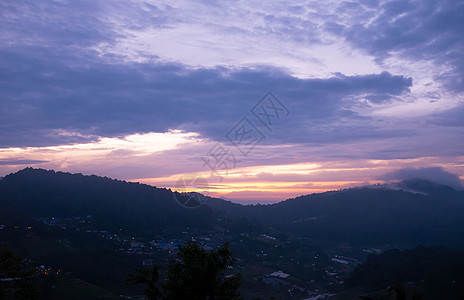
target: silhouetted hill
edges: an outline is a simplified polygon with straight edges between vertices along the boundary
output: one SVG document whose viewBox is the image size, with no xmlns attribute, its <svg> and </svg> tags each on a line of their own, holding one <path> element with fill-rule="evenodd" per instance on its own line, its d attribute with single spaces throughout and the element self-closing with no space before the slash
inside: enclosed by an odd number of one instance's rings
<svg viewBox="0 0 464 300">
<path fill-rule="evenodd" d="M 205 227 L 210 225 L 213 219 L 212 211 L 206 206 L 193 210 L 189 210 L 182 207 L 176 202 L 170 190 L 137 183 L 132 183 L 101 177 L 50 171 L 38 169 L 27 168 L 16 173 L 5 176 L 0 182 L 0 211 L 2 211 L 2 217 L 25 217 L 29 218 L 46 217 L 65 217 L 93 215 L 94 219 L 99 222 L 104 223 L 106 228 L 111 229 L 124 228 L 136 232 L 141 232 L 166 229 L 173 230 L 189 227 Z"/>
<path fill-rule="evenodd" d="M 399 182 L 399 186 L 403 186 L 408 189 L 413 190 L 424 193 L 424 194 L 433 195 L 440 197 L 444 199 L 452 199 L 456 198 L 456 195 L 464 195 L 464 191 L 457 191 L 451 187 L 446 185 L 443 185 L 426 180 L 418 179 L 410 179 Z"/>
<path fill-rule="evenodd" d="M 0 209 L 4 215 L 34 217 L 50 216 L 63 217 L 92 215 L 108 229 L 126 227 L 135 232 L 169 229 L 178 230 L 187 227 L 205 228 L 211 225 L 214 219 L 213 210 L 234 217 L 247 218 L 266 227 L 270 227 L 315 241 L 347 242 L 356 245 L 388 244 L 464 246 L 464 192 L 456 191 L 449 187 L 421 180 L 411 180 L 398 183 L 406 190 L 392 190 L 385 186 L 365 187 L 307 195 L 291 199 L 270 205 L 249 205 L 245 206 L 216 198 L 209 198 L 206 205 L 196 209 L 185 209 L 176 202 L 170 190 L 136 183 L 130 183 L 101 177 L 65 173 L 28 168 L 14 174 L 10 174 L 0 181 Z"/>
<path fill-rule="evenodd" d="M 425 181 L 411 180 L 400 183 L 407 189 L 413 189 L 419 191 L 415 193 L 402 190 L 394 190 L 384 187 L 365 187 L 308 195 L 269 205 L 242 206 L 214 199 L 207 203 L 216 210 L 224 211 L 237 216 L 245 216 L 259 221 L 280 230 L 319 241 L 339 241 L 360 244 L 393 244 L 405 243 L 411 245 L 423 244 L 428 245 L 464 245 L 464 193 L 456 191 L 449 187 Z"/>
</svg>

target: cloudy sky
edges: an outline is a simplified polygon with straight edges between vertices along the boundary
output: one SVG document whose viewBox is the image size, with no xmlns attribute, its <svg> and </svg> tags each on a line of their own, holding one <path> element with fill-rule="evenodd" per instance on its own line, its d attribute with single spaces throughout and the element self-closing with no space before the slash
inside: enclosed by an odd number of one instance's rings
<svg viewBox="0 0 464 300">
<path fill-rule="evenodd" d="M 180 189 L 182 184 L 200 176 L 208 182 L 208 193 L 245 202 L 270 202 L 310 193 L 412 177 L 447 178 L 459 186 L 464 178 L 464 1 L 454 1 L 260 1 L 76 1 L 1 1 L 0 9 L 0 177 L 28 166 L 40 168 L 99 175 Z"/>
</svg>

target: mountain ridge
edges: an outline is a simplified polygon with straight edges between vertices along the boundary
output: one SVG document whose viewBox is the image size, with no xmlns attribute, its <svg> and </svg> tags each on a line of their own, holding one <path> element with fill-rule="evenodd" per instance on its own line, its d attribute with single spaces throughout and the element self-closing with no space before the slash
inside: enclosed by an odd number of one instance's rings
<svg viewBox="0 0 464 300">
<path fill-rule="evenodd" d="M 316 241 L 329 241 L 368 245 L 409 243 L 414 244 L 464 246 L 464 238 L 460 233 L 464 231 L 464 192 L 424 181 L 406 181 L 402 183 L 405 187 L 419 189 L 428 193 L 412 193 L 408 191 L 366 187 L 361 187 L 300 196 L 272 204 L 264 205 L 243 205 L 217 198 L 207 197 L 206 204 L 196 209 L 186 209 L 177 203 L 173 196 L 180 197 L 186 196 L 167 189 L 91 175 L 74 174 L 37 169 L 28 168 L 7 176 L 0 182 L 0 207 L 3 211 L 31 217 L 93 215 L 102 222 L 109 222 L 113 227 L 126 226 L 139 231 L 168 230 L 180 230 L 187 227 L 198 228 L 210 228 L 217 217 L 244 218 L 276 230 Z"/>
<path fill-rule="evenodd" d="M 190 212 L 184 209 L 174 200 L 172 191 L 143 184 L 129 182 L 91 175 L 74 174 L 41 169 L 27 168 L 17 172 L 7 175 L 0 182 L 0 205 L 3 211 L 13 215 L 22 215 L 26 217 L 33 218 L 48 216 L 56 216 L 67 217 L 92 215 L 110 224 L 114 227 L 127 226 L 134 230 L 139 231 L 151 230 L 151 228 L 166 229 L 170 227 L 178 229 L 190 226 L 209 227 L 213 219 L 213 215 L 210 209 L 206 206 Z M 181 198 L 185 196 L 176 195 Z"/>
</svg>

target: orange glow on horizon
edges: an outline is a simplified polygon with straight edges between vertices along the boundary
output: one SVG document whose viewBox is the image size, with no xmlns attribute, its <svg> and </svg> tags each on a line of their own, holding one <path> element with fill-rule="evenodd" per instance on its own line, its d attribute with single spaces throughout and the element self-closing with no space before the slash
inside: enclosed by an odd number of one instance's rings
<svg viewBox="0 0 464 300">
<path fill-rule="evenodd" d="M 464 157 L 420 157 L 404 159 L 370 159 L 328 160 L 323 157 L 315 157 L 308 161 L 298 161 L 292 156 L 287 162 L 277 157 L 275 161 L 257 153 L 257 161 L 251 160 L 239 163 L 236 168 L 213 175 L 210 169 L 202 165 L 200 158 L 214 142 L 204 139 L 197 133 L 172 130 L 164 133 L 156 133 L 136 134 L 112 138 L 99 137 L 92 142 L 57 146 L 13 148 L 0 148 L 0 161 L 38 161 L 30 164 L 0 164 L 1 176 L 17 171 L 27 166 L 40 167 L 60 171 L 99 175 L 168 188 L 182 192 L 187 191 L 195 191 L 216 197 L 222 197 L 239 200 L 257 200 L 265 202 L 275 202 L 307 194 L 323 192 L 379 183 L 383 183 L 382 176 L 397 169 L 424 166 L 441 167 L 457 175 L 464 181 Z M 183 176 L 195 176 L 196 173 L 203 178 L 207 187 L 176 187 L 176 183 Z M 75 133 L 63 131 L 59 135 L 75 135 Z M 258 164 L 263 157 L 266 163 Z"/>
<path fill-rule="evenodd" d="M 175 181 L 171 181 L 171 184 L 163 185 L 175 191 L 182 192 L 199 192 L 210 196 L 219 198 L 222 197 L 240 200 L 240 199 L 263 198 L 259 200 L 269 199 L 266 202 L 282 201 L 286 199 L 303 195 L 343 189 L 363 185 L 381 183 L 384 181 L 336 181 L 314 182 L 261 182 L 257 181 L 239 182 L 234 182 L 232 178 L 220 183 L 209 184 L 207 188 L 183 187 L 176 188 Z M 155 178 L 143 178 L 145 179 L 130 180 L 133 182 L 139 182 L 148 184 L 152 184 L 160 179 Z M 164 183 L 169 183 L 164 180 L 169 178 L 163 178 Z M 174 179 L 172 175 L 169 179 Z"/>
</svg>

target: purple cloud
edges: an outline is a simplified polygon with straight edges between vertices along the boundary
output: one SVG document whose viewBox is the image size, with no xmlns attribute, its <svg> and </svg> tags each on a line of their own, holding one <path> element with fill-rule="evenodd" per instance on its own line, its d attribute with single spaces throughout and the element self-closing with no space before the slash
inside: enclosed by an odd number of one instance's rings
<svg viewBox="0 0 464 300">
<path fill-rule="evenodd" d="M 460 1 L 438 0 L 416 1 L 412 0 L 406 1 L 379 1 L 375 7 L 378 14 L 372 18 L 372 22 L 363 24 L 357 20 L 356 24 L 344 30 L 330 30 L 334 33 L 338 33 L 358 48 L 363 49 L 381 61 L 395 53 L 413 61 L 422 60 L 435 62 L 438 66 L 451 69 L 438 78 L 449 88 L 456 91 L 464 91 L 464 41 L 461 36 L 464 29 L 463 17 L 464 13 L 464 3 Z M 335 24 L 327 23 L 328 28 L 339 28 Z"/>
<path fill-rule="evenodd" d="M 6 166 L 25 165 L 32 165 L 36 164 L 45 163 L 49 161 L 41 160 L 32 160 L 22 159 L 24 160 L 18 159 L 0 159 L 0 165 L 2 166 Z"/>
<path fill-rule="evenodd" d="M 412 79 L 387 73 L 353 76 L 338 75 L 325 79 L 298 79 L 274 68 L 228 70 L 224 68 L 202 69 L 191 69 L 179 64 L 157 63 L 108 63 L 86 49 L 72 52 L 44 47 L 26 48 L 19 46 L 13 49 L 0 49 L 0 62 L 4 69 L 0 82 L 3 100 L 0 113 L 8 117 L 0 119 L 0 128 L 4 134 L 0 142 L 0 147 L 17 146 L 41 146 L 94 140 L 96 136 L 117 136 L 139 132 L 157 131 L 164 132 L 170 129 L 181 129 L 198 132 L 207 137 L 222 139 L 225 133 L 271 88 L 293 110 L 291 121 L 273 136 L 277 140 L 291 142 L 306 142 L 301 136 L 309 134 L 314 129 L 313 125 L 328 124 L 329 139 L 336 140 L 389 135 L 399 133 L 385 133 L 368 123 L 354 125 L 346 123 L 341 126 L 335 124 L 341 119 L 358 121 L 369 118 L 361 117 L 350 108 L 359 105 L 358 96 L 377 97 L 375 102 L 388 101 L 394 96 L 407 92 L 412 84 Z M 78 132 L 82 135 L 53 135 L 60 130 Z M 288 128 L 294 129 L 289 141 Z M 73 64 L 78 59 L 79 65 Z"/>
</svg>

